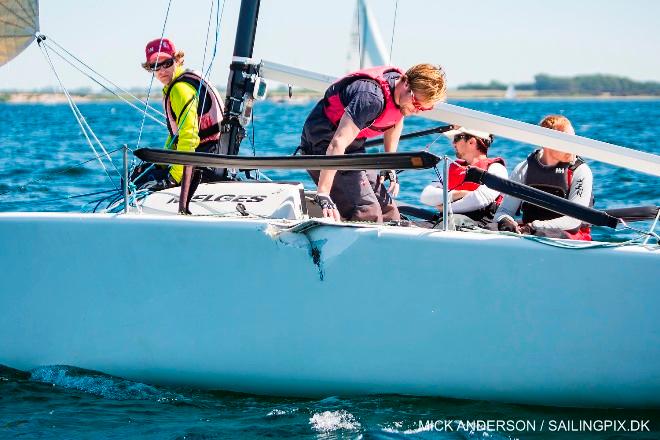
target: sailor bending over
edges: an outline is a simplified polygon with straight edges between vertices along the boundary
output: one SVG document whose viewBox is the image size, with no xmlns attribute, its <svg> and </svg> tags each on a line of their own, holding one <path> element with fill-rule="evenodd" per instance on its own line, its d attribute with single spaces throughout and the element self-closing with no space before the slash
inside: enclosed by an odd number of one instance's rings
<svg viewBox="0 0 660 440">
<path fill-rule="evenodd" d="M 303 154 L 322 155 L 341 155 L 347 153 L 365 153 L 364 143 L 366 138 L 384 135 L 384 152 L 396 152 L 403 125 L 403 117 L 430 109 L 446 95 L 445 76 L 442 68 L 429 64 L 418 64 L 405 72 L 395 67 L 380 66 L 351 73 L 331 85 L 309 115 L 304 125 L 299 148 Z M 321 206 L 324 216 L 340 220 L 340 216 L 346 219 L 378 222 L 401 219 L 393 198 L 398 194 L 398 184 L 395 170 L 385 170 L 380 178 L 376 172 L 324 170 L 320 172 L 309 170 L 310 174 L 318 186 L 316 201 Z M 389 189 L 384 186 L 385 175 L 390 181 Z"/>
<path fill-rule="evenodd" d="M 222 103 L 219 92 L 197 72 L 183 68 L 184 52 L 176 50 L 171 40 L 165 38 L 152 40 L 145 47 L 146 61 L 142 65 L 145 70 L 152 72 L 163 85 L 163 104 L 169 134 L 165 148 L 183 151 L 193 151 L 219 153 L 220 125 L 222 117 Z M 168 167 L 155 166 L 137 180 L 136 185 L 154 190 L 158 190 L 182 184 L 182 194 L 192 194 L 200 181 L 212 181 L 223 180 L 224 170 L 215 171 L 211 169 L 196 170 L 192 167 L 185 167 L 181 165 L 172 165 Z M 137 176 L 144 170 L 140 169 L 133 176 Z"/>
<path fill-rule="evenodd" d="M 511 181 L 520 182 L 584 206 L 593 206 L 593 176 L 589 167 L 580 157 L 544 146 L 530 155 L 527 159 L 516 166 L 511 175 Z M 568 216 L 564 216 L 510 196 L 505 197 L 495 216 L 499 230 L 557 238 L 566 238 L 580 240 L 591 240 L 590 225 Z M 575 135 L 573 127 L 566 117 L 558 115 L 549 115 L 541 121 L 540 126 Z M 519 224 L 513 218 L 520 208 L 522 212 L 522 220 Z"/>
<path fill-rule="evenodd" d="M 495 212 L 502 200 L 502 195 L 497 191 L 491 189 L 486 186 L 465 181 L 465 174 L 468 166 L 480 168 L 506 180 L 508 176 L 504 161 L 501 157 L 488 158 L 487 153 L 494 137 L 486 132 L 460 127 L 459 129 L 446 132 L 445 136 L 451 137 L 456 154 L 457 160 L 450 164 L 447 187 L 449 192 L 450 208 L 453 213 L 457 214 L 454 219 L 457 224 L 484 227 L 493 220 Z M 443 182 L 436 182 L 425 187 L 420 197 L 420 201 L 425 204 L 437 207 L 442 215 L 443 211 Z"/>
</svg>

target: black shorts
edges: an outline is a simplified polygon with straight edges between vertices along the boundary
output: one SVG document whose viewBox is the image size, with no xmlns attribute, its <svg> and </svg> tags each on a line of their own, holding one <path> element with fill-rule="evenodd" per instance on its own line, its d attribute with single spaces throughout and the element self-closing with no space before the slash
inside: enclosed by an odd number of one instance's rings
<svg viewBox="0 0 660 440">
<path fill-rule="evenodd" d="M 400 220 L 398 208 L 384 185 L 378 183 L 378 175 L 376 171 L 352 170 L 348 171 L 337 171 L 333 183 L 330 195 L 337 207 L 343 219 L 357 221 L 368 221 L 382 223 L 383 221 Z M 307 171 L 317 184 L 320 173 L 317 169 Z"/>
</svg>

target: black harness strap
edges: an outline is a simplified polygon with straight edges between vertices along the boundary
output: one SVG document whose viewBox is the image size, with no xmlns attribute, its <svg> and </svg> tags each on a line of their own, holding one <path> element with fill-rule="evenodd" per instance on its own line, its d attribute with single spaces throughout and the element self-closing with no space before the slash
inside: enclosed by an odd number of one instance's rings
<svg viewBox="0 0 660 440">
<path fill-rule="evenodd" d="M 213 98 L 208 88 L 203 81 L 188 76 L 184 73 L 174 80 L 168 89 L 166 100 L 170 113 L 175 116 L 178 123 L 180 118 L 185 112 L 185 111 L 195 98 L 198 98 L 197 109 L 198 117 L 210 110 L 213 104 Z M 180 82 L 188 84 L 194 88 L 196 92 L 196 96 L 190 99 L 184 106 L 181 114 L 177 116 L 172 108 L 170 94 L 175 84 Z M 214 135 L 220 132 L 220 123 L 200 130 L 197 136 L 201 139 Z M 167 117 L 167 127 L 170 135 L 174 137 L 173 144 L 178 140 L 178 135 L 174 135 L 169 119 Z M 197 95 L 197 91 L 199 91 L 199 96 L 203 96 L 204 100 L 200 100 Z M 222 114 L 222 108 L 219 113 Z"/>
</svg>

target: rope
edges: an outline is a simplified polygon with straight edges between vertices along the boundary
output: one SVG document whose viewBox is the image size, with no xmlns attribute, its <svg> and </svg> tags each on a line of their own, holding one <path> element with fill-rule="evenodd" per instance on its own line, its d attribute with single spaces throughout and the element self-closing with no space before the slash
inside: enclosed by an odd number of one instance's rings
<svg viewBox="0 0 660 440">
<path fill-rule="evenodd" d="M 398 6 L 398 0 L 395 0 L 395 7 L 393 23 L 392 30 L 391 40 L 389 57 L 390 65 L 392 62 L 392 57 L 393 45 L 395 33 L 395 28 L 397 16 Z"/>
<path fill-rule="evenodd" d="M 202 80 L 196 92 L 196 97 L 199 97 L 203 83 L 207 81 L 213 66 L 217 54 L 217 50 L 220 33 L 220 24 L 224 10 L 225 1 L 222 4 L 222 9 L 218 3 L 216 8 L 216 18 L 215 37 L 213 51 L 209 65 L 206 71 L 204 69 L 206 59 L 208 44 L 208 39 L 210 32 L 214 6 L 217 2 L 215 0 L 211 0 L 211 5 L 206 34 L 202 66 Z M 203 98 L 201 108 L 203 109 L 205 105 L 208 92 Z M 198 127 L 201 120 L 202 115 L 198 113 Z M 186 117 L 180 122 L 183 123 Z"/>
<path fill-rule="evenodd" d="M 360 15 L 361 10 L 360 3 L 358 0 L 357 9 L 357 14 L 358 42 L 358 50 L 359 64 L 359 68 L 363 68 L 362 46 L 362 39 L 360 21 L 361 13 Z"/>
<path fill-rule="evenodd" d="M 138 206 L 137 202 L 145 198 L 153 192 L 149 190 L 140 190 L 131 192 L 128 202 L 130 206 Z M 125 202 L 119 203 L 113 207 L 111 206 L 123 199 L 123 194 L 120 194 L 110 201 L 105 209 L 108 213 L 115 213 L 122 212 L 124 208 Z M 94 209 L 95 213 L 99 205 L 109 198 L 105 198 L 100 200 Z"/>
<path fill-rule="evenodd" d="M 90 193 L 74 195 L 63 197 L 51 199 L 42 200 L 36 199 L 31 199 L 18 201 L 6 202 L 0 202 L 1 203 L 13 204 L 18 203 L 31 203 L 35 201 L 35 200 L 39 200 L 41 203 L 45 203 L 57 201 L 72 199 L 90 196 L 95 195 L 102 194 L 110 192 L 116 193 L 118 189 L 109 189 L 111 190 L 106 190 Z"/>
<path fill-rule="evenodd" d="M 79 167 L 90 162 L 97 160 L 97 157 L 84 161 L 60 171 L 44 175 L 44 176 L 27 182 L 19 186 L 15 189 L 10 189 L 1 193 L 0 194 L 0 198 L 11 193 L 24 191 L 27 187 L 33 184 L 48 180 L 56 175 L 65 173 L 71 170 Z M 123 149 L 123 147 L 119 147 L 119 148 L 109 151 L 108 154 L 111 154 L 118 151 Z"/>
<path fill-rule="evenodd" d="M 39 44 L 39 47 L 45 56 L 65 95 L 76 120 L 81 128 L 86 139 L 106 174 L 113 185 L 118 191 L 118 188 L 112 179 L 101 157 L 96 150 L 87 132 L 88 129 L 104 152 L 107 157 L 108 153 L 95 135 L 87 123 L 71 97 L 68 91 L 64 86 L 56 70 L 46 47 Z M 113 166 L 119 175 L 121 174 L 112 161 L 110 161 Z"/>
<path fill-rule="evenodd" d="M 251 115 L 251 124 L 252 138 L 250 138 L 249 131 L 247 135 L 248 140 L 250 143 L 253 157 L 257 156 L 256 155 L 255 136 L 254 115 L 254 110 L 253 108 Z M 257 169 L 256 172 L 256 180 L 259 180 L 259 169 Z M 246 178 L 248 175 L 249 171 L 246 171 Z"/>
<path fill-rule="evenodd" d="M 152 72 L 151 75 L 147 95 L 145 102 L 145 109 L 143 113 L 143 116 L 139 131 L 138 138 L 136 145 L 136 149 L 139 147 L 142 135 L 148 107 L 149 107 L 149 103 L 150 95 L 154 80 L 155 76 L 155 72 Z M 160 41 L 159 50 L 163 40 L 166 27 L 172 2 L 172 0 L 169 0 L 163 25 L 161 33 Z"/>
<path fill-rule="evenodd" d="M 468 229 L 472 232 L 487 234 L 504 235 L 533 241 L 550 246 L 565 249 L 576 250 L 580 250 L 604 248 L 613 248 L 627 246 L 634 246 L 639 245 L 640 236 L 619 243 L 597 242 L 596 243 L 592 242 L 573 240 L 565 240 L 546 237 L 541 237 L 533 235 L 525 235 L 504 231 L 494 231 L 479 228 L 475 229 Z"/>
<path fill-rule="evenodd" d="M 196 91 L 195 98 L 198 98 L 200 93 L 203 82 L 206 82 L 206 79 L 212 68 L 214 60 L 216 59 L 218 43 L 220 32 L 220 23 L 222 16 L 220 12 L 220 7 L 216 8 L 216 27 L 214 47 L 213 53 L 208 67 L 206 73 L 204 73 L 202 64 L 202 81 L 199 87 Z M 178 124 L 178 129 L 182 126 L 186 119 L 192 107 L 192 103 L 186 109 L 184 114 L 178 119 L 182 119 Z M 165 148 L 170 148 L 176 137 L 172 136 Z M 224 10 L 224 0 L 223 1 L 222 14 Z M 213 12 L 212 8 L 210 14 L 211 17 Z M 208 31 L 206 39 L 208 41 Z M 152 73 L 152 83 L 154 76 Z M 207 30 L 210 30 L 210 25 Z M 161 44 L 162 42 L 162 35 L 161 37 Z M 169 13 L 169 6 L 168 11 Z M 210 17 L 209 22 L 210 24 Z"/>
<path fill-rule="evenodd" d="M 609 248 L 613 248 L 632 245 L 637 245 L 640 238 L 639 236 L 621 243 L 608 243 L 602 242 L 596 243 L 583 241 L 569 240 L 559 240 L 531 235 L 521 235 L 514 233 L 499 231 L 507 235 L 514 235 L 525 239 L 534 241 L 551 246 L 566 249 L 581 250 L 588 249 Z"/>
<path fill-rule="evenodd" d="M 132 98 L 140 104 L 144 104 L 146 103 L 128 91 L 122 88 L 112 81 L 95 70 L 55 41 L 49 37 L 44 42 L 49 48 L 63 60 L 97 84 L 135 109 L 141 112 L 143 111 L 137 106 L 129 101 L 118 93 L 99 81 L 91 75 L 80 68 L 58 51 L 58 49 L 76 61 L 81 65 L 114 87 L 121 92 Z M 153 112 L 157 113 L 161 118 L 166 116 L 156 108 L 149 106 L 148 109 Z M 160 120 L 149 114 L 146 115 L 155 121 L 165 126 L 167 125 Z M 57 49 L 48 43 L 51 42 L 57 46 Z"/>
<path fill-rule="evenodd" d="M 444 135 L 442 133 L 438 135 L 433 141 L 426 145 L 424 151 L 430 151 L 431 146 L 433 146 L 437 141 L 439 139 Z"/>
<path fill-rule="evenodd" d="M 648 234 L 646 238 L 643 243 L 645 246 L 652 235 L 650 234 L 654 234 L 654 232 L 660 218 L 660 210 L 659 208 L 655 218 L 648 232 Z M 657 239 L 657 234 L 656 237 Z"/>
<path fill-rule="evenodd" d="M 636 232 L 642 236 L 646 236 L 646 238 L 642 244 L 646 245 L 649 239 L 653 236 L 658 242 L 660 245 L 660 236 L 653 231 L 655 225 L 655 221 L 652 228 L 648 231 L 641 230 L 633 227 L 627 224 L 623 219 L 619 219 L 619 221 L 623 226 L 626 229 Z M 658 218 L 656 215 L 656 223 Z"/>
</svg>

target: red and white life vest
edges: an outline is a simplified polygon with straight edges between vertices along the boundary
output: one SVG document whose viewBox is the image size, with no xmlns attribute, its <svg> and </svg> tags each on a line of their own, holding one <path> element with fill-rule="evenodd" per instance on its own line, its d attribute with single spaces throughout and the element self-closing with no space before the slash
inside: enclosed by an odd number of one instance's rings
<svg viewBox="0 0 660 440">
<path fill-rule="evenodd" d="M 478 183 L 466 182 L 465 180 L 468 164 L 465 160 L 458 159 L 450 164 L 448 172 L 448 181 L 447 188 L 449 191 L 454 190 L 460 190 L 475 191 L 480 186 Z M 471 218 L 479 225 L 483 227 L 493 220 L 495 212 L 503 200 L 503 196 L 499 194 L 495 201 L 484 207 L 468 212 L 462 214 Z M 499 163 L 505 166 L 504 160 L 500 157 L 493 158 L 483 158 L 468 166 L 479 168 L 486 171 L 493 163 Z"/>
<path fill-rule="evenodd" d="M 379 85 L 383 93 L 385 104 L 383 110 L 370 126 L 365 128 L 360 131 L 356 138 L 367 138 L 380 136 L 387 130 L 391 128 L 404 117 L 395 103 L 393 97 L 392 90 L 384 75 L 389 72 L 396 72 L 402 75 L 405 73 L 396 67 L 388 66 L 380 66 L 378 67 L 368 68 L 351 73 L 340 79 L 329 88 L 324 99 L 324 112 L 326 116 L 336 127 L 345 112 L 345 106 L 340 99 L 340 93 L 345 86 L 358 79 L 370 79 L 376 81 Z"/>
<path fill-rule="evenodd" d="M 171 105 L 171 100 L 170 95 L 175 84 L 179 82 L 183 82 L 192 86 L 195 90 L 199 92 L 198 97 L 197 112 L 199 131 L 200 144 L 218 140 L 220 136 L 220 125 L 223 115 L 223 107 L 219 92 L 196 72 L 191 70 L 186 70 L 169 85 L 168 91 L 163 98 L 163 103 L 167 118 L 166 117 L 169 134 L 176 140 L 178 133 L 178 123 L 177 119 L 184 115 L 188 106 L 192 103 L 193 99 L 189 100 L 185 105 L 180 115 L 175 115 Z"/>
<path fill-rule="evenodd" d="M 468 182 L 465 181 L 465 177 L 468 165 L 467 161 L 460 159 L 458 159 L 450 164 L 448 172 L 448 183 L 447 187 L 449 191 L 454 190 L 465 190 L 474 191 L 480 186 L 478 183 Z M 504 158 L 498 157 L 493 158 L 483 158 L 474 163 L 469 165 L 470 167 L 474 167 L 486 170 L 494 163 L 499 163 L 505 166 Z"/>
</svg>

